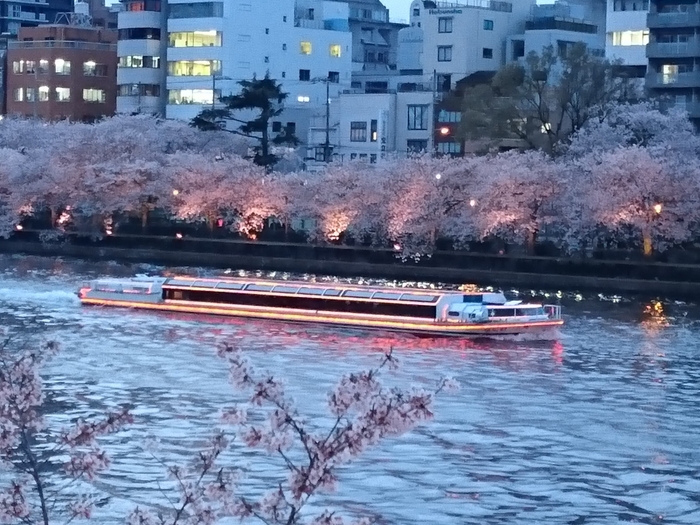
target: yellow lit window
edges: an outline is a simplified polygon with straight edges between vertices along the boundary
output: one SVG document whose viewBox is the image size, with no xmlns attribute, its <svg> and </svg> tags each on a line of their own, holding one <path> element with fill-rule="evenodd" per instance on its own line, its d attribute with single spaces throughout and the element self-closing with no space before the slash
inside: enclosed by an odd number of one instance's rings
<svg viewBox="0 0 700 525">
<path fill-rule="evenodd" d="M 330 56 L 333 57 L 337 57 L 337 58 L 341 57 L 341 45 L 336 44 L 332 44 L 330 47 Z"/>
<path fill-rule="evenodd" d="M 649 30 L 640 30 L 638 31 L 632 31 L 612 32 L 612 42 L 614 46 L 636 46 L 647 45 L 649 41 Z"/>
<path fill-rule="evenodd" d="M 306 55 L 311 55 L 312 51 L 312 46 L 311 42 L 307 41 L 304 41 L 300 42 L 300 50 L 301 54 Z"/>
</svg>

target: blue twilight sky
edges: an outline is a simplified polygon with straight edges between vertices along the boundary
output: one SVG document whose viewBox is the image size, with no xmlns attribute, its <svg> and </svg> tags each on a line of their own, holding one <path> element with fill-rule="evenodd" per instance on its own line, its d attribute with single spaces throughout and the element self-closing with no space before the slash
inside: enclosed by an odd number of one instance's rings
<svg viewBox="0 0 700 525">
<path fill-rule="evenodd" d="M 392 20 L 403 21 L 407 21 L 409 17 L 409 7 L 412 1 L 413 0 L 382 0 L 382 2 L 390 11 L 390 16 Z"/>
</svg>

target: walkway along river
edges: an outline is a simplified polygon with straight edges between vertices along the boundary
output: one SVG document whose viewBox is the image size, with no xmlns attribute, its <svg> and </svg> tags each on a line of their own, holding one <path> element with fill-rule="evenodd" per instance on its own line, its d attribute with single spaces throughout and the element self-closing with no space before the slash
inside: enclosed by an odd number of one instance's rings
<svg viewBox="0 0 700 525">
<path fill-rule="evenodd" d="M 108 438 L 105 446 L 113 458 L 113 467 L 95 486 L 108 498 L 90 523 L 118 524 L 133 505 L 165 503 L 156 482 L 164 480 L 163 468 L 139 446 L 148 435 L 160 439 L 158 454 L 169 462 L 185 462 L 210 433 L 219 409 L 237 398 L 227 383 L 227 372 L 213 351 L 220 341 L 237 340 L 256 364 L 284 377 L 304 413 L 313 424 L 326 425 L 325 393 L 341 374 L 374 365 L 381 352 L 393 345 L 402 365 L 398 375 L 387 375 L 387 381 L 428 386 L 443 374 L 454 375 L 463 385 L 458 395 L 438 399 L 435 421 L 404 437 L 387 442 L 340 472 L 339 490 L 317 502 L 342 511 L 380 517 L 383 523 L 400 525 L 507 524 L 578 524 L 667 523 L 697 525 L 700 521 L 700 418 L 696 417 L 700 393 L 700 306 L 676 301 L 644 303 L 620 297 L 584 297 L 564 292 L 565 329 L 542 342 L 525 338 L 484 341 L 435 340 L 257 322 L 80 307 L 73 293 L 82 280 L 106 275 L 123 276 L 162 268 L 2 255 L 0 259 L 0 323 L 30 337 L 57 338 L 65 350 L 49 367 L 47 385 L 66 410 L 52 417 L 55 422 L 79 416 L 90 416 L 118 403 L 132 403 L 138 421 L 129 431 Z M 227 459 L 249 467 L 252 492 L 269 486 L 275 467 L 266 457 L 236 448 Z M 190 270 L 211 275 L 211 270 Z"/>
</svg>

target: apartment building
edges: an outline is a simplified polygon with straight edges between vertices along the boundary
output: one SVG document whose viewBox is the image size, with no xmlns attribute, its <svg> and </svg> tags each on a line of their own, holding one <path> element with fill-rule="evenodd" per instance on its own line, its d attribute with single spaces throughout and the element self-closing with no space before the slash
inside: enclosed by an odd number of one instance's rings
<svg viewBox="0 0 700 525">
<path fill-rule="evenodd" d="M 42 1 L 14 0 L 0 0 L 0 34 L 6 33 L 12 35 L 16 35 L 19 31 L 20 27 L 32 27 L 56 22 L 55 21 L 57 16 L 61 13 L 73 11 L 73 0 L 46 0 Z"/>
<path fill-rule="evenodd" d="M 644 79 L 647 67 L 646 47 L 649 41 L 649 31 L 647 25 L 647 15 L 649 11 L 649 0 L 607 0 L 606 38 L 606 58 L 613 60 L 622 60 L 624 73 L 630 77 Z"/>
<path fill-rule="evenodd" d="M 8 71 L 7 82 L 7 114 L 29 116 L 53 120 L 67 118 L 78 121 L 91 121 L 97 118 L 114 114 L 116 94 L 116 31 L 97 28 L 55 24 L 37 27 L 20 28 L 17 41 L 9 42 L 7 54 Z"/>
<path fill-rule="evenodd" d="M 651 0 L 647 22 L 649 29 L 649 43 L 647 47 L 647 55 L 649 63 L 646 85 L 651 93 L 665 98 L 673 103 L 686 109 L 696 124 L 700 126 L 700 2 L 696 0 Z"/>
</svg>

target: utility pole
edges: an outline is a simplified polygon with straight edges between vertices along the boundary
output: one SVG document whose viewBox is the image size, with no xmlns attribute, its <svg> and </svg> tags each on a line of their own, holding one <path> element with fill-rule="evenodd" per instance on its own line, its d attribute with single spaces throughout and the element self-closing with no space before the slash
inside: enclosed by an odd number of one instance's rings
<svg viewBox="0 0 700 525">
<path fill-rule="evenodd" d="M 330 137 L 330 76 L 326 80 L 326 113 L 325 118 L 326 122 L 324 152 L 324 162 L 329 163 L 331 160 Z"/>
<path fill-rule="evenodd" d="M 38 116 L 37 101 L 39 95 L 38 82 L 38 60 L 34 60 L 34 87 L 33 110 L 33 114 L 35 121 Z"/>
</svg>

